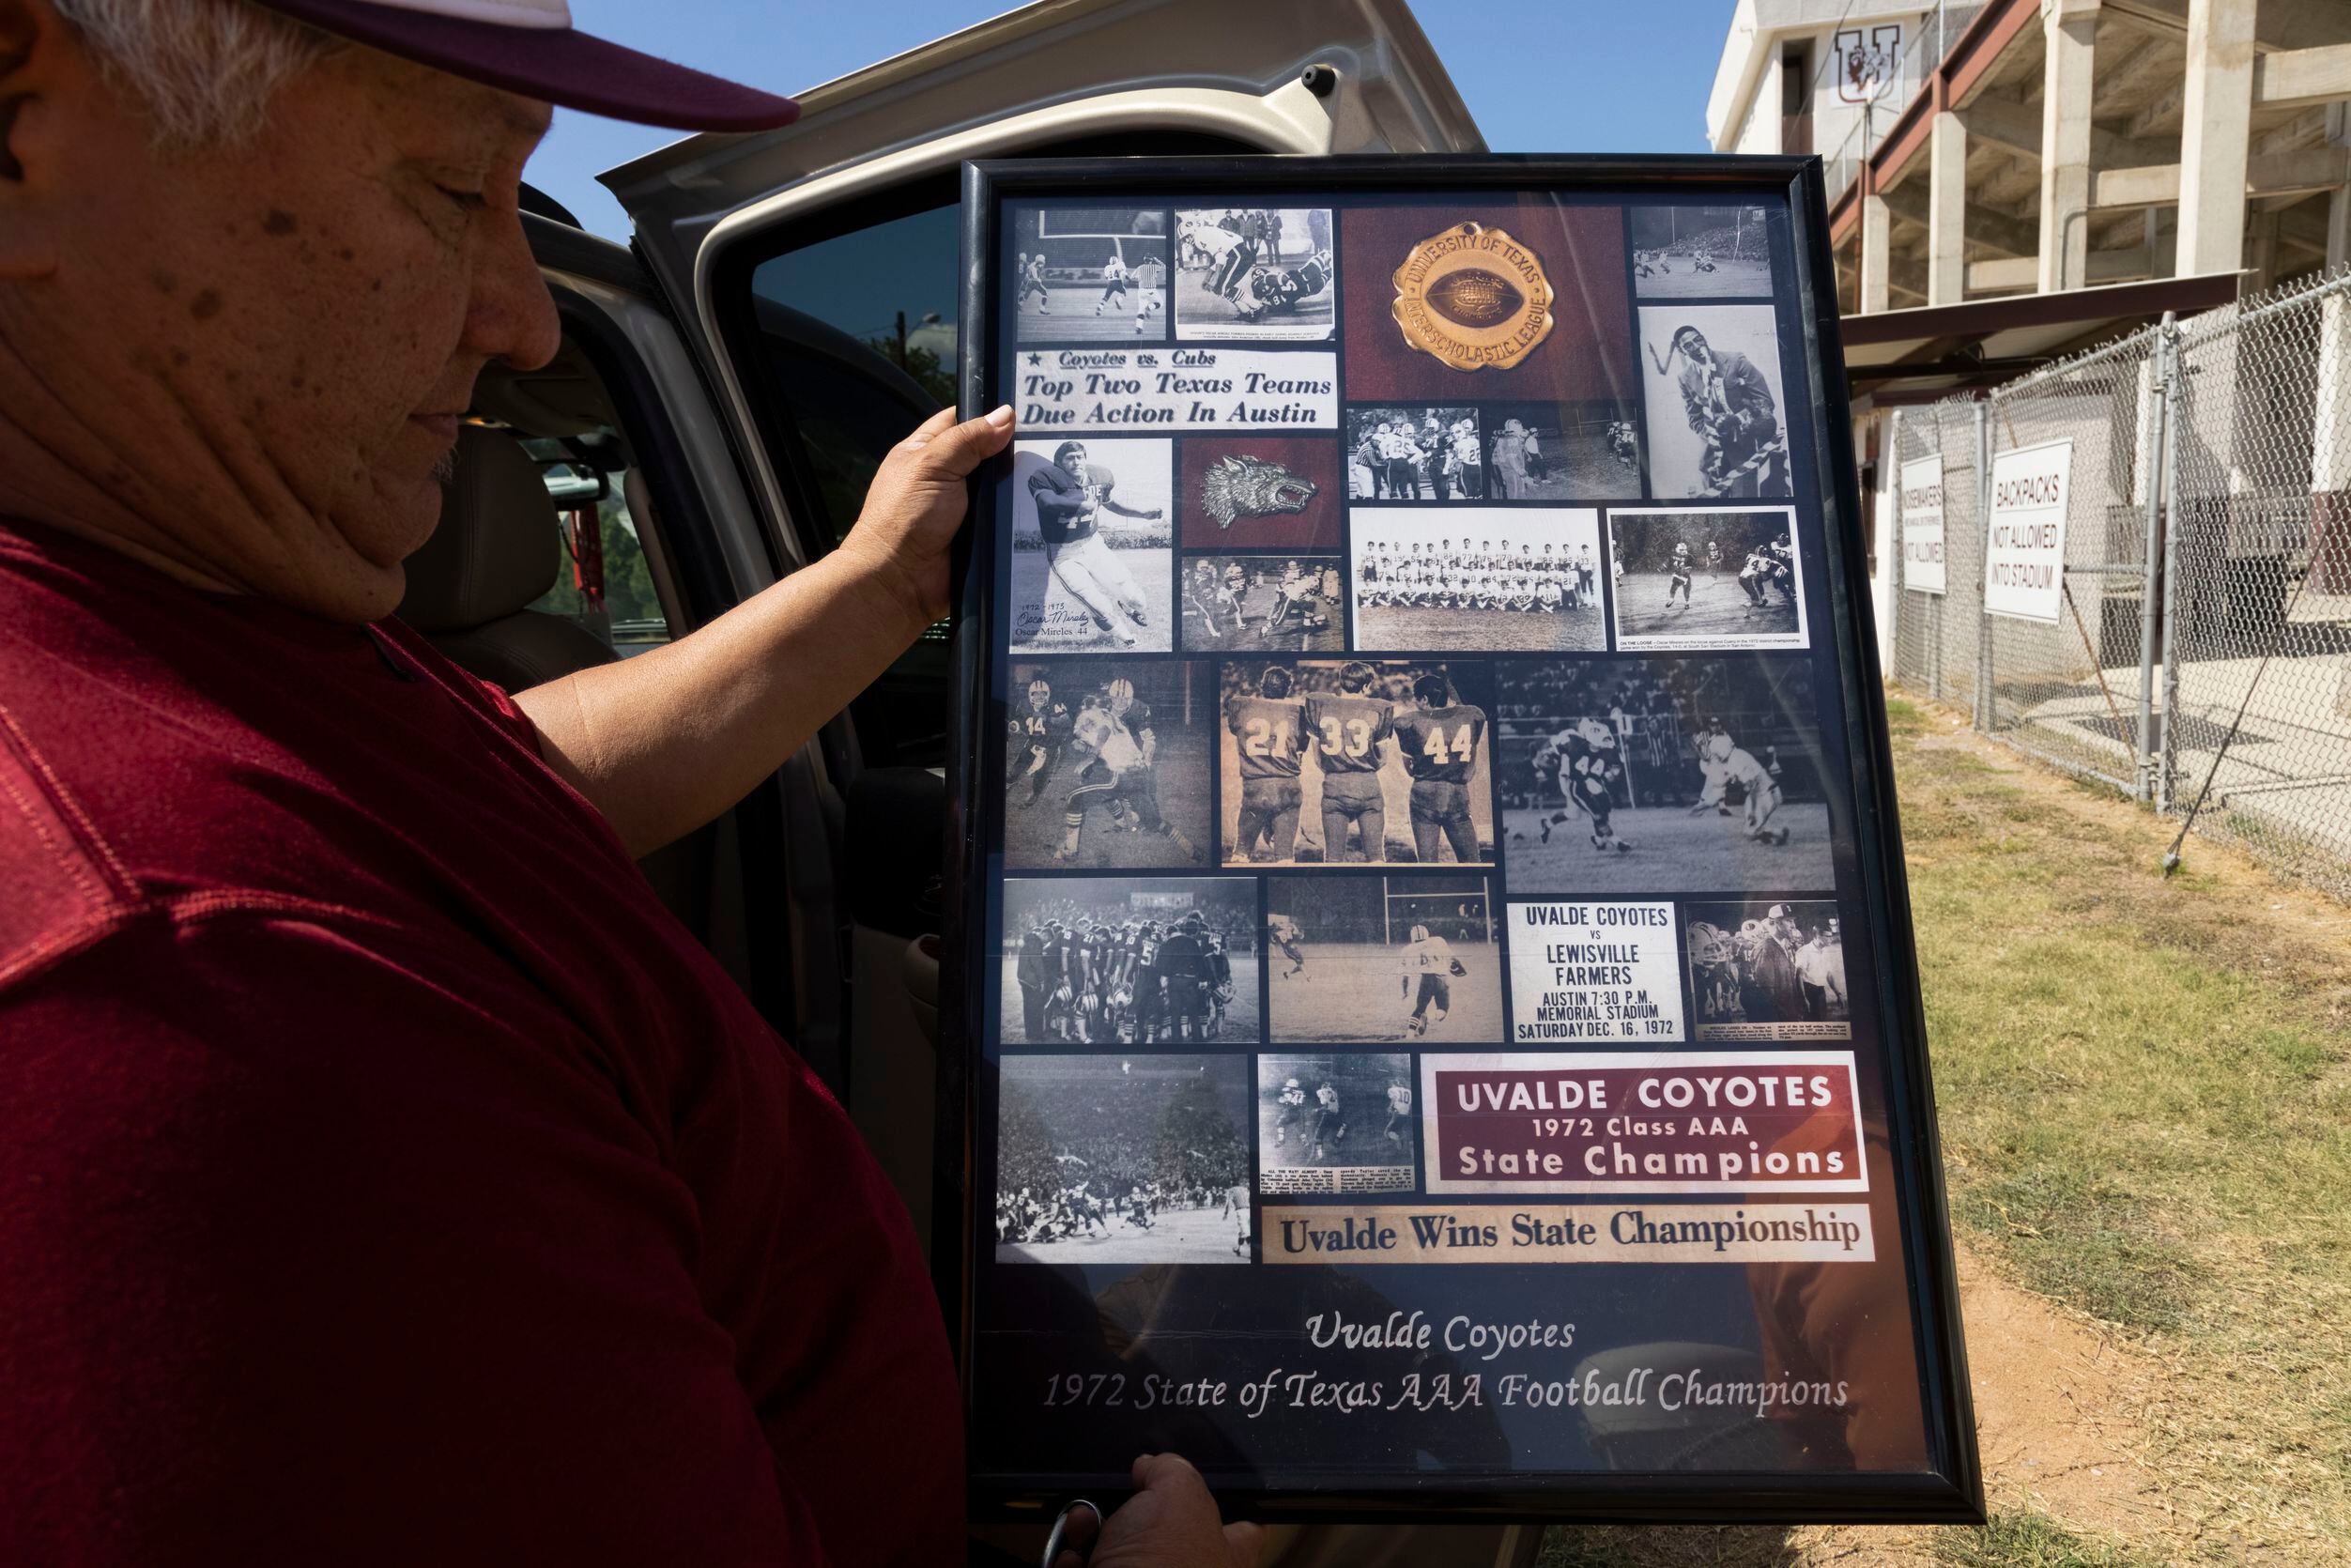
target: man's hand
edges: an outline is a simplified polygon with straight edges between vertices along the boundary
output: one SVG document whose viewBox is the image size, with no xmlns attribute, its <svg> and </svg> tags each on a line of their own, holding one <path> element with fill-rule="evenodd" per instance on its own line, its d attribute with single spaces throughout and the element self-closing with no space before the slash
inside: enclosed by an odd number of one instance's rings
<svg viewBox="0 0 2351 1568">
<path fill-rule="evenodd" d="M 1179 1456 L 1170 1453 L 1138 1457 L 1131 1471 L 1139 1490 L 1096 1531 L 1092 1516 L 1081 1510 L 1069 1519 L 1070 1547 L 1060 1554 L 1052 1568 L 1253 1568 L 1261 1533 L 1254 1524 L 1222 1525 L 1216 1502 L 1196 1470 Z M 1091 1542 L 1091 1555 L 1081 1555 Z"/>
<path fill-rule="evenodd" d="M 892 449 L 873 478 L 858 522 L 836 553 L 870 566 L 879 579 L 899 586 L 917 624 L 928 624 L 948 611 L 948 549 L 966 515 L 966 480 L 983 461 L 1004 450 L 1014 435 L 1014 412 L 1007 404 L 981 418 L 957 423 L 952 407 L 940 410 Z"/>
</svg>

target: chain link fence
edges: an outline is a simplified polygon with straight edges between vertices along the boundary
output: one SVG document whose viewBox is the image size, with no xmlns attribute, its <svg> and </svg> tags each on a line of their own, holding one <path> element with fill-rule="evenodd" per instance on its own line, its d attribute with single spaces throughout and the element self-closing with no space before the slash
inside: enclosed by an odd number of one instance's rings
<svg viewBox="0 0 2351 1568">
<path fill-rule="evenodd" d="M 2341 272 L 2118 340 L 1978 398 L 1900 411 L 1894 445 L 1901 462 L 1893 674 L 1900 685 L 1970 711 L 1978 729 L 2081 776 L 2101 780 L 2336 895 L 2351 899 L 2351 272 Z M 2071 458 L 2061 502 L 2063 571 L 2051 587 L 2047 576 L 2005 576 L 2019 538 L 2049 539 L 2018 523 L 2034 492 L 2007 486 L 2061 446 Z M 1994 584 L 2026 582 L 2034 614 L 2018 615 L 2019 593 L 1994 593 L 2011 613 L 1986 610 L 1987 546 L 1999 558 Z M 1936 498 L 1923 486 L 1925 458 L 1941 459 L 1940 541 L 1932 537 Z M 1943 592 L 1933 592 L 1930 552 L 1943 561 Z"/>
</svg>

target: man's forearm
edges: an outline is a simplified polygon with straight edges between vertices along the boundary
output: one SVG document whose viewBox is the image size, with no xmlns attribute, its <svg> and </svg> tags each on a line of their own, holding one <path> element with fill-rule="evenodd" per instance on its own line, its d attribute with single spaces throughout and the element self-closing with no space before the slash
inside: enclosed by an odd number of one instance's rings
<svg viewBox="0 0 2351 1568">
<path fill-rule="evenodd" d="M 681 641 L 631 659 L 581 671 L 515 695 L 539 730 L 542 756 L 607 816 L 633 853 L 648 853 L 717 817 L 780 765 L 894 661 L 922 631 L 925 620 L 912 594 L 880 569 L 842 552 L 804 568 Z"/>
</svg>

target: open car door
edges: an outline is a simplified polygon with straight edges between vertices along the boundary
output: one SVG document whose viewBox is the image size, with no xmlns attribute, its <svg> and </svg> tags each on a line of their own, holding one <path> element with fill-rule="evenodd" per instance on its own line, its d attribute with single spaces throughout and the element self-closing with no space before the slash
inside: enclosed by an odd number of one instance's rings
<svg viewBox="0 0 2351 1568">
<path fill-rule="evenodd" d="M 1404 0 L 1044 0 L 801 94 L 804 117 L 781 131 L 688 138 L 603 177 L 635 222 L 638 254 L 667 300 L 683 345 L 701 364 L 720 428 L 752 492 L 749 514 L 713 515 L 715 528 L 756 527 L 758 536 L 709 541 L 718 558 L 791 571 L 831 550 L 853 525 L 880 458 L 927 415 L 956 397 L 960 163 L 967 158 L 1198 153 L 1478 152 L 1484 143 Z M 796 907 L 802 932 L 838 932 L 842 994 L 795 996 L 809 1022 L 837 999 L 845 1028 L 843 1099 L 930 1241 L 936 963 L 914 940 L 939 930 L 949 676 L 945 628 L 937 628 L 828 730 L 821 748 L 822 833 L 790 835 L 795 857 L 822 842 L 830 874 L 793 865 L 791 887 L 837 889 L 837 908 Z"/>
</svg>

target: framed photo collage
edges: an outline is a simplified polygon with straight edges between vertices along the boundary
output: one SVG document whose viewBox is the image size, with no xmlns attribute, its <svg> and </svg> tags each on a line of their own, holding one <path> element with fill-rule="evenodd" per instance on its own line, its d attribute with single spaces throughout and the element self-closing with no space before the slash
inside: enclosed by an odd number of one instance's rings
<svg viewBox="0 0 2351 1568">
<path fill-rule="evenodd" d="M 1015 448 L 979 486 L 957 644 L 970 674 L 950 781 L 960 829 L 947 1049 L 966 1230 L 944 1271 L 960 1300 L 976 1499 L 996 1508 L 1115 1483 L 1133 1453 L 1174 1448 L 1261 1515 L 1430 1512 L 1450 1496 L 1533 1515 L 1676 1506 L 1745 1518 L 1973 1516 L 1975 1472 L 1875 670 L 1852 632 L 1864 591 L 1818 191 L 1805 160 L 1047 161 L 967 166 L 966 407 L 1015 407 Z"/>
</svg>

